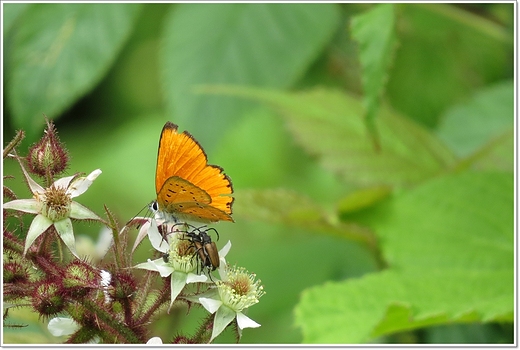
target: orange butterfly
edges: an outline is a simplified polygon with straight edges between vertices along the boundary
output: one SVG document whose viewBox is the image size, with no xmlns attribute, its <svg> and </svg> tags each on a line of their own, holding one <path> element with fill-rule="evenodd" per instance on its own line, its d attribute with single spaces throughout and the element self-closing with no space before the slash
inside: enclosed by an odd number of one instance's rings
<svg viewBox="0 0 520 350">
<path fill-rule="evenodd" d="M 177 133 L 178 126 L 168 121 L 163 128 L 159 144 L 156 172 L 156 185 L 157 201 L 152 204 L 152 208 L 158 210 L 164 215 L 170 214 L 175 220 L 182 219 L 204 222 L 216 222 L 221 220 L 234 222 L 231 216 L 232 212 L 231 208 L 234 198 L 229 195 L 234 192 L 230 178 L 224 174 L 221 167 L 207 164 L 207 157 L 204 151 L 197 141 L 186 130 L 182 133 Z"/>
</svg>

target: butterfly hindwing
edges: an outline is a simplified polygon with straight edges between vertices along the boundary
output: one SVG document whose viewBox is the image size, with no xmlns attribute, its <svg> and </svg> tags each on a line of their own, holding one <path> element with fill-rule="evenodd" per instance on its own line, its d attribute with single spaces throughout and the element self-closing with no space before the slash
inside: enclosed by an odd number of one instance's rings
<svg viewBox="0 0 520 350">
<path fill-rule="evenodd" d="M 173 176 L 166 180 L 158 195 L 159 207 L 169 208 L 173 203 L 198 203 L 209 204 L 211 201 L 211 197 L 203 190 L 189 182 L 177 176 Z"/>
</svg>

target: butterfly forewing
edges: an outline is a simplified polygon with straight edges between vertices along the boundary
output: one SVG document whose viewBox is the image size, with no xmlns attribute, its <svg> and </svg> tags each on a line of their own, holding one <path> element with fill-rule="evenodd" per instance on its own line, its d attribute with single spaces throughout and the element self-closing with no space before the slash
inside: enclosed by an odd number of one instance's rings
<svg viewBox="0 0 520 350">
<path fill-rule="evenodd" d="M 188 132 L 178 133 L 176 125 L 168 121 L 163 128 L 160 138 L 156 172 L 156 186 L 157 200 L 160 210 L 164 210 L 174 215 L 205 222 L 213 222 L 221 220 L 228 221 L 233 221 L 230 215 L 233 198 L 229 195 L 233 193 L 232 183 L 228 176 L 224 174 L 221 167 L 207 164 L 207 157 L 201 146 Z"/>
</svg>

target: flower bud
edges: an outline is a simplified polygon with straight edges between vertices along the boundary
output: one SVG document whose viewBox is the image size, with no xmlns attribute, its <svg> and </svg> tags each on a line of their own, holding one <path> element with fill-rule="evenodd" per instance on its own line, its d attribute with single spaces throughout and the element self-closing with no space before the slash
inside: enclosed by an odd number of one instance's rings
<svg viewBox="0 0 520 350">
<path fill-rule="evenodd" d="M 63 280 L 63 285 L 65 288 L 67 293 L 74 297 L 81 297 L 87 294 L 91 290 L 98 287 L 99 283 L 99 275 L 92 266 L 89 265 L 84 262 L 75 260 L 70 263 L 66 268 Z"/>
<path fill-rule="evenodd" d="M 136 284 L 132 276 L 126 273 L 118 273 L 113 276 L 111 284 L 113 287 L 110 291 L 110 296 L 112 299 L 119 300 L 132 298 L 136 289 Z"/>
<path fill-rule="evenodd" d="M 3 263 L 3 283 L 22 283 L 27 282 L 29 278 L 29 274 L 27 270 L 24 266 L 18 262 L 14 261 L 10 262 Z"/>
<path fill-rule="evenodd" d="M 67 168 L 69 158 L 68 153 L 59 139 L 53 123 L 47 119 L 47 127 L 42 138 L 30 148 L 27 158 L 28 165 L 31 172 L 41 177 L 45 177 L 48 173 L 52 177 L 61 173 Z"/>
<path fill-rule="evenodd" d="M 50 317 L 56 315 L 64 309 L 65 303 L 65 299 L 62 293 L 58 284 L 54 282 L 48 281 L 41 282 L 34 290 L 32 297 L 32 305 L 35 310 L 42 316 Z"/>
</svg>

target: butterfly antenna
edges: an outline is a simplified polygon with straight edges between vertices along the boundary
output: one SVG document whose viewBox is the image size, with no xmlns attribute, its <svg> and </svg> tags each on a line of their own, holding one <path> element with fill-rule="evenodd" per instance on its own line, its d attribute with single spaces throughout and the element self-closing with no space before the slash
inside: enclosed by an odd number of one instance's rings
<svg viewBox="0 0 520 350">
<path fill-rule="evenodd" d="M 127 226 L 137 217 L 138 217 L 141 212 L 147 208 L 146 214 L 145 216 L 147 219 L 150 215 L 151 217 L 151 212 L 149 208 L 149 203 L 142 208 L 140 209 L 138 213 L 131 218 L 125 225 L 126 226 Z M 135 228 L 139 229 L 140 225 L 140 224 Z"/>
</svg>

